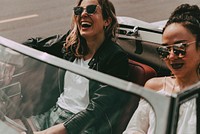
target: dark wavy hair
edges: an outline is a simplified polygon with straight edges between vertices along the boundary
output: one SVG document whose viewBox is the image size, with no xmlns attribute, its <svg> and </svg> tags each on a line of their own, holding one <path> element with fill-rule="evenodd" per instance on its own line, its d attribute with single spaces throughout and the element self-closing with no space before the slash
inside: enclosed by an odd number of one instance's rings
<svg viewBox="0 0 200 134">
<path fill-rule="evenodd" d="M 187 29 L 194 35 L 196 36 L 196 49 L 198 50 L 200 47 L 200 10 L 198 6 L 196 5 L 183 4 L 179 6 L 173 11 L 163 30 L 163 32 L 165 31 L 166 27 L 173 23 L 179 23 Z M 196 71 L 200 79 L 200 63 Z"/>
<path fill-rule="evenodd" d="M 75 21 L 78 16 L 73 15 L 72 18 L 71 29 L 69 34 L 67 38 L 66 39 L 65 47 L 66 51 L 66 53 L 69 53 L 74 55 L 79 58 L 80 58 L 87 54 L 88 53 L 88 49 L 86 41 L 80 34 L 76 21 Z M 115 11 L 114 5 L 108 0 L 97 0 L 100 6 L 102 11 L 102 15 L 104 20 L 108 19 L 110 17 L 112 20 L 111 24 L 104 29 L 105 34 L 105 38 L 112 39 L 116 39 L 116 32 L 118 24 Z M 84 0 L 79 0 L 77 4 L 78 7 L 82 2 Z"/>
<path fill-rule="evenodd" d="M 199 48 L 200 34 L 200 10 L 198 6 L 196 5 L 183 4 L 179 6 L 172 12 L 172 13 L 163 30 L 163 32 L 165 31 L 166 27 L 173 23 L 179 23 L 181 24 L 193 34 L 196 36 L 196 46 L 197 50 Z"/>
</svg>

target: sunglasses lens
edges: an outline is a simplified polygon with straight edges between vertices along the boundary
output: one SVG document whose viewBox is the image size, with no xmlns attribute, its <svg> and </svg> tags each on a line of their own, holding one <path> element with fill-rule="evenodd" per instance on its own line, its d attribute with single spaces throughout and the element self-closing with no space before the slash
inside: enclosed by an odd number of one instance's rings
<svg viewBox="0 0 200 134">
<path fill-rule="evenodd" d="M 78 7 L 74 7 L 74 14 L 77 15 L 81 15 L 84 9 L 83 8 L 83 7 L 76 6 Z"/>
<path fill-rule="evenodd" d="M 89 14 L 93 14 L 96 10 L 97 5 L 90 5 L 86 7 L 86 12 Z"/>
<path fill-rule="evenodd" d="M 97 5 L 88 5 L 86 8 L 86 10 L 87 14 L 91 14 L 95 13 Z M 75 7 L 74 8 L 74 13 L 76 16 L 81 15 L 84 10 L 84 8 L 79 6 Z"/>
<path fill-rule="evenodd" d="M 169 52 L 168 48 L 164 47 L 160 47 L 156 49 L 158 50 L 157 51 L 161 58 L 163 59 L 167 58 L 168 54 L 169 56 Z"/>
<path fill-rule="evenodd" d="M 186 49 L 185 45 L 181 43 L 181 44 L 173 47 L 173 51 L 175 55 L 176 55 L 180 58 L 184 57 L 186 53 Z"/>
<path fill-rule="evenodd" d="M 161 58 L 164 59 L 168 58 L 169 55 L 172 49 L 173 49 L 173 52 L 177 57 L 182 58 L 185 56 L 186 52 L 186 48 L 187 44 L 179 43 L 180 44 L 175 44 L 171 46 L 162 46 L 157 48 L 157 51 Z"/>
</svg>

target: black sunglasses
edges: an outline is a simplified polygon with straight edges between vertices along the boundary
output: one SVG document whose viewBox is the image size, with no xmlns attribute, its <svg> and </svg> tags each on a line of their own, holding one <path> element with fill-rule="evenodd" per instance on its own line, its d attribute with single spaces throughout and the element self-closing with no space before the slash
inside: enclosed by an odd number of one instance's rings
<svg viewBox="0 0 200 134">
<path fill-rule="evenodd" d="M 193 42 L 185 43 L 179 43 L 171 45 L 165 46 L 161 46 L 157 48 L 157 51 L 160 57 L 165 60 L 166 59 L 169 57 L 171 50 L 172 49 L 173 49 L 173 53 L 177 56 L 179 57 L 177 58 L 183 58 L 185 56 L 186 52 L 186 47 L 193 43 L 197 42 L 195 41 L 191 41 Z"/>
<path fill-rule="evenodd" d="M 89 6 L 84 7 L 86 8 L 79 6 L 73 8 L 74 12 L 75 15 L 78 16 L 82 14 L 85 8 L 88 15 L 89 14 L 90 15 L 95 13 L 98 5 L 87 5 Z"/>
</svg>

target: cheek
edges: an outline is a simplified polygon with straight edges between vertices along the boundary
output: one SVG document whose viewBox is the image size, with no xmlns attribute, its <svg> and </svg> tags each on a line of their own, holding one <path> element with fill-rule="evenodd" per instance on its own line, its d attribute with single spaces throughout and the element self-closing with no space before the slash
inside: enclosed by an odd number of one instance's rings
<svg viewBox="0 0 200 134">
<path fill-rule="evenodd" d="M 188 49 L 188 51 L 186 51 L 186 56 L 184 57 L 190 60 L 193 61 L 195 60 L 196 61 L 200 61 L 200 50 L 196 51 L 198 50 Z"/>
<path fill-rule="evenodd" d="M 199 65 L 200 61 L 200 54 L 198 53 L 193 52 L 193 54 L 188 55 L 182 60 L 185 60 L 186 67 L 189 68 L 195 68 Z"/>
<path fill-rule="evenodd" d="M 95 32 L 100 33 L 104 31 L 104 27 L 102 23 L 100 21 L 99 23 L 95 23 L 93 26 L 93 27 L 95 30 Z"/>
<path fill-rule="evenodd" d="M 200 49 L 196 57 L 197 59 L 197 61 L 196 61 L 199 66 L 200 63 Z"/>
<path fill-rule="evenodd" d="M 198 52 L 197 53 L 199 54 L 197 54 L 199 58 L 199 63 L 200 61 L 200 48 L 198 48 Z"/>
<path fill-rule="evenodd" d="M 101 24 L 103 28 L 104 22 L 104 21 L 101 15 L 97 15 L 99 16 L 95 16 L 93 19 L 93 20 L 95 24 L 96 25 L 100 26 Z"/>
<path fill-rule="evenodd" d="M 76 25 L 79 30 L 80 28 L 80 22 L 79 24 L 80 20 L 80 17 L 75 17 L 74 19 L 74 23 L 73 21 L 74 25 Z"/>
</svg>

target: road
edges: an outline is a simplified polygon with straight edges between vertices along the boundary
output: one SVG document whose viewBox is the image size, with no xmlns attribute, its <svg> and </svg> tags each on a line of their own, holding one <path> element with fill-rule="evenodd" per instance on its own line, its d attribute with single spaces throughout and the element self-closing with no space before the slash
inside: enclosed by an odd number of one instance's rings
<svg viewBox="0 0 200 134">
<path fill-rule="evenodd" d="M 0 36 L 8 38 L 18 42 L 21 42 L 31 37 L 41 36 L 45 37 L 51 35 L 65 33 L 69 29 L 70 25 L 72 10 L 75 5 L 76 1 L 72 0 L 0 0 L 0 7 L 1 11 L 0 16 Z M 117 15 L 120 16 L 125 16 L 132 17 L 148 22 L 152 22 L 164 20 L 168 18 L 170 14 L 176 7 L 182 3 L 196 4 L 200 6 L 200 1 L 198 0 L 138 0 L 111 0 L 115 6 Z"/>
</svg>

